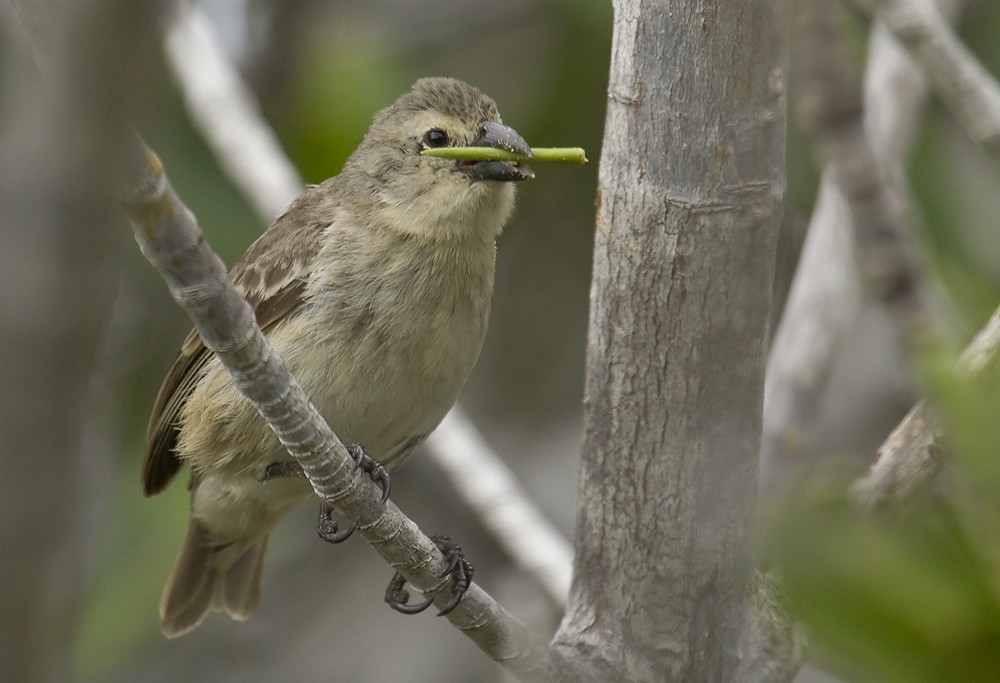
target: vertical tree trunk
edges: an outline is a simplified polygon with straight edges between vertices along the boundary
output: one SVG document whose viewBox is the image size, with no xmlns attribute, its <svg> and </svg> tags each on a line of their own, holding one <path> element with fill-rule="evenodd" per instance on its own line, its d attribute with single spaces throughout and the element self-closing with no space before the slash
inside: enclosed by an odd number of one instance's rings
<svg viewBox="0 0 1000 683">
<path fill-rule="evenodd" d="M 751 574 L 747 537 L 755 496 L 768 313 L 771 301 L 775 243 L 782 209 L 785 114 L 779 33 L 772 0 L 617 0 L 604 144 L 602 152 L 588 350 L 583 457 L 576 540 L 577 552 L 570 608 L 556 639 L 560 646 L 595 663 L 609 681 L 737 681 L 739 637 L 746 613 Z"/>
</svg>

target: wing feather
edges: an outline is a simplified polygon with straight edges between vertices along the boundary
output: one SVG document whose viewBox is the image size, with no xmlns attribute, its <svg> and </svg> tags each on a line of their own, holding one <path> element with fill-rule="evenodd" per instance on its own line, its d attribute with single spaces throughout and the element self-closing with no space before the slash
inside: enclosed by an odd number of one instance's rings
<svg viewBox="0 0 1000 683">
<path fill-rule="evenodd" d="M 319 249 L 320 234 L 331 221 L 322 219 L 321 197 L 315 192 L 309 191 L 293 203 L 292 207 L 255 241 L 230 272 L 234 285 L 253 308 L 259 326 L 265 330 L 287 316 L 301 305 L 312 263 Z M 196 330 L 192 330 L 185 339 L 178 357 L 164 379 L 154 403 L 147 429 L 147 447 L 142 474 L 143 491 L 148 497 L 164 490 L 176 475 L 182 464 L 175 452 L 179 428 L 178 420 L 183 406 L 202 378 L 214 355 L 203 343 Z M 304 221 L 291 219 L 291 213 L 309 219 Z"/>
</svg>

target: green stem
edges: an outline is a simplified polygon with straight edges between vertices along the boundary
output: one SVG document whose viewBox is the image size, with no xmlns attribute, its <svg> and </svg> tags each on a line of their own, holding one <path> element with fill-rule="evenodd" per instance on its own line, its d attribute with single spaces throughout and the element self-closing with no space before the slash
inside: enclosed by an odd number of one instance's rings
<svg viewBox="0 0 1000 683">
<path fill-rule="evenodd" d="M 588 162 L 583 148 L 533 148 L 531 157 L 491 147 L 445 147 L 421 150 L 423 155 L 449 159 L 473 161 L 488 161 L 551 162 L 575 164 L 584 164 Z"/>
</svg>

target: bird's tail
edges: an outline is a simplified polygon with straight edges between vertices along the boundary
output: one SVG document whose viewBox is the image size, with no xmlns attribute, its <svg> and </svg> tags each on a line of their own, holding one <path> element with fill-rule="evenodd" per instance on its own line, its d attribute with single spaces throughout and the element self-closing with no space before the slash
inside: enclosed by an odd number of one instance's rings
<svg viewBox="0 0 1000 683">
<path fill-rule="evenodd" d="M 161 632 L 168 637 L 178 637 L 192 630 L 200 624 L 209 610 L 224 611 L 234 620 L 243 621 L 249 618 L 259 603 L 263 563 L 269 536 L 264 535 L 247 542 L 239 542 L 222 547 L 213 544 L 206 530 L 195 520 L 191 518 L 183 546 L 164 589 L 160 603 Z"/>
</svg>

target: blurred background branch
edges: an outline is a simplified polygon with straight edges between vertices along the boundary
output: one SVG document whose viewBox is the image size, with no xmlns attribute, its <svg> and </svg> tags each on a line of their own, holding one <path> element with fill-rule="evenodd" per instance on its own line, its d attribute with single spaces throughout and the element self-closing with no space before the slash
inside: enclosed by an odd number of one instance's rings
<svg viewBox="0 0 1000 683">
<path fill-rule="evenodd" d="M 5 559 L 0 565 L 0 649 L 0 678 L 12 681 L 63 681 L 72 678 L 72 660 L 65 655 L 77 632 L 85 584 L 100 531 L 96 524 L 101 498 L 92 494 L 102 489 L 109 470 L 108 453 L 92 450 L 100 443 L 98 415 L 89 408 L 101 390 L 94 371 L 102 364 L 121 250 L 114 231 L 115 213 L 109 198 L 120 166 L 120 140 L 133 101 L 145 88 L 140 73 L 148 62 L 153 26 L 149 3 L 81 1 L 65 7 L 25 1 L 14 3 L 28 30 L 46 34 L 45 79 L 28 60 L 5 70 L 3 91 L 12 92 L 9 83 L 21 83 L 17 97 L 4 96 L 0 113 L 0 207 L 0 318 L 3 322 L 3 348 L 0 358 L 0 514 Z M 120 74 L 121 63 L 136 64 L 137 70 Z"/>
<path fill-rule="evenodd" d="M 857 4 L 879 17 L 902 45 L 908 49 L 945 103 L 974 140 L 993 149 L 1000 147 L 1000 85 L 995 78 L 955 34 L 932 0 L 853 0 Z"/>
<path fill-rule="evenodd" d="M 804 464 L 802 456 L 822 414 L 823 400 L 837 356 L 858 322 L 862 304 L 857 265 L 853 254 L 852 219 L 833 170 L 825 167 L 790 292 L 772 344 L 767 371 L 761 463 L 764 499 L 795 480 L 795 471 Z M 912 195 L 905 172 L 927 95 L 923 74 L 879 22 L 870 31 L 863 87 L 865 130 L 886 180 L 894 189 L 894 194 L 905 197 Z M 956 15 L 960 1 L 946 0 L 940 4 L 950 16 Z"/>
<path fill-rule="evenodd" d="M 571 580 L 573 549 L 566 537 L 553 527 L 529 498 L 510 470 L 485 442 L 471 421 L 456 406 L 428 439 L 427 448 L 434 461 L 461 497 L 514 562 L 545 589 L 553 603 L 564 610 Z"/>
<path fill-rule="evenodd" d="M 188 113 L 222 168 L 253 208 L 264 224 L 268 224 L 285 210 L 290 202 L 302 191 L 305 183 L 282 150 L 280 141 L 263 119 L 254 94 L 249 90 L 225 53 L 204 10 L 187 0 L 178 0 L 165 32 L 165 50 L 173 75 L 183 94 Z"/>
<path fill-rule="evenodd" d="M 878 457 L 864 477 L 853 483 L 850 490 L 861 506 L 868 510 L 873 510 L 888 503 L 899 502 L 928 482 L 940 471 L 942 454 L 944 450 L 943 437 L 925 401 L 920 401 L 910 411 L 879 448 Z M 958 370 L 969 376 L 978 375 L 995 361 L 1000 340 L 1000 308 L 998 308 L 964 351 L 958 360 Z"/>
<path fill-rule="evenodd" d="M 907 197 L 888 184 L 890 175 L 875 152 L 864 127 L 861 87 L 841 23 L 832 3 L 792 2 L 792 29 L 798 39 L 793 42 L 791 62 L 797 86 L 796 104 L 804 126 L 814 137 L 818 156 L 828 166 L 850 209 L 855 258 L 865 288 L 880 300 L 906 349 L 910 351 L 933 334 L 941 334 L 939 316 L 935 316 L 928 286 L 928 274 L 914 252 L 915 232 L 911 224 L 912 209 L 906 206 Z"/>
</svg>

